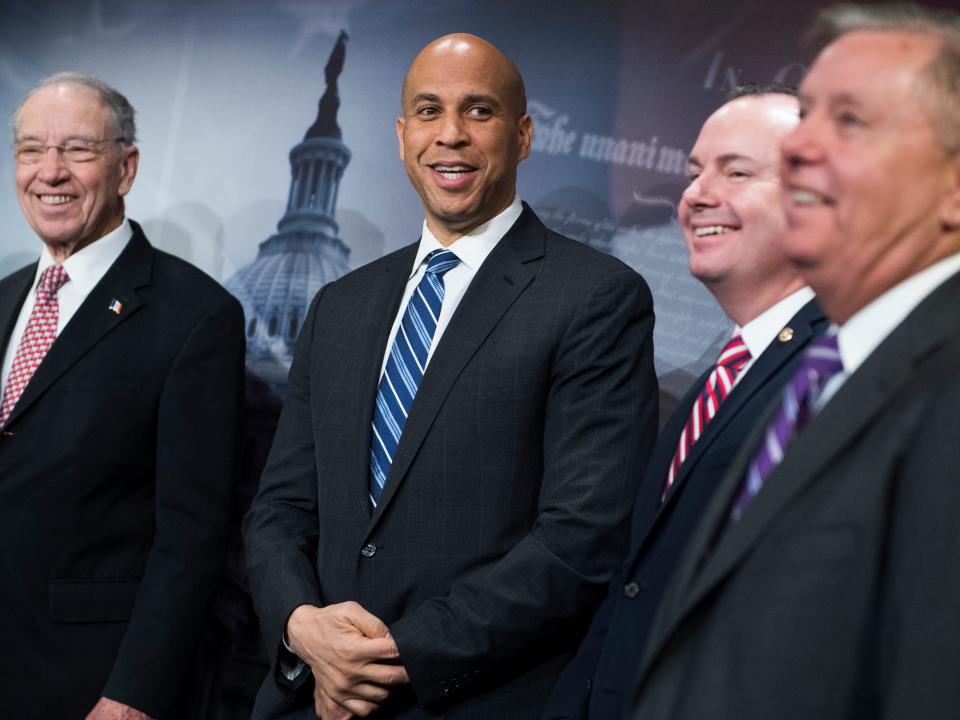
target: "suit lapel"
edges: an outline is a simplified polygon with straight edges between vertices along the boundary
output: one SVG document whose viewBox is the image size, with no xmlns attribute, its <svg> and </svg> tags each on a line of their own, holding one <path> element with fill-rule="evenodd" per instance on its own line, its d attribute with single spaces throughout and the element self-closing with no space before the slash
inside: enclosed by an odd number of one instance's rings
<svg viewBox="0 0 960 720">
<path fill-rule="evenodd" d="M 635 536 L 631 542 L 630 564 L 635 568 L 643 554 L 647 538 L 651 536 L 668 504 L 672 504 L 678 483 L 682 481 L 685 475 L 686 462 L 666 498 L 662 500 L 662 491 L 683 429 L 690 415 L 693 404 L 713 368 L 711 366 L 695 379 L 662 430 L 636 499 L 634 514 L 636 520 L 633 529 Z"/>
<path fill-rule="evenodd" d="M 152 270 L 152 249 L 138 226 L 132 223 L 135 232 L 125 249 L 90 293 L 58 336 L 25 388 L 8 421 L 8 428 L 55 382 L 106 335 L 137 312 L 142 303 L 136 289 L 149 284 Z M 122 305 L 121 313 L 110 311 L 112 300 L 119 300 Z"/>
<path fill-rule="evenodd" d="M 357 372 L 356 405 L 350 417 L 355 418 L 355 424 L 351 437 L 359 438 L 353 460 L 354 468 L 351 474 L 358 479 L 357 496 L 365 518 L 369 518 L 371 513 L 369 494 L 370 470 L 370 443 L 372 423 L 381 366 L 389 334 L 399 308 L 417 250 L 417 242 L 396 253 L 393 261 L 383 268 L 383 275 L 370 283 L 370 291 L 366 298 L 364 315 L 372 319 L 369 327 L 361 334 L 363 339 L 356 363 Z"/>
<path fill-rule="evenodd" d="M 959 275 L 950 279 L 916 308 L 847 380 L 809 426 L 793 441 L 782 462 L 773 472 L 740 521 L 731 525 L 728 521 L 730 508 L 767 425 L 779 408 L 779 404 L 774 405 L 748 441 L 722 482 L 700 525 L 665 597 L 643 667 L 644 674 L 650 669 L 652 660 L 684 619 L 739 563 L 762 538 L 775 521 L 808 484 L 817 480 L 834 459 L 867 430 L 870 423 L 908 383 L 915 379 L 911 366 L 958 333 L 958 325 L 955 315 L 955 301 L 960 293 Z"/>
<path fill-rule="evenodd" d="M 712 445 L 737 414 L 808 342 L 816 331 L 816 327 L 824 323 L 824 315 L 815 301 L 810 301 L 790 319 L 786 326 L 793 330 L 789 340 L 783 341 L 779 336 L 773 340 L 722 404 L 718 412 L 693 447 L 671 489 L 650 526 L 649 535 L 677 496 L 678 490 L 694 470 L 701 457 Z M 698 393 L 706 379 L 706 373 L 695 386 Z M 686 408 L 689 415 L 692 398 Z"/>
<path fill-rule="evenodd" d="M 0 337 L 2 341 L 0 348 L 0 362 L 8 350 L 16 353 L 16 348 L 8 347 L 18 317 L 22 306 L 25 301 L 35 277 L 38 263 L 34 263 L 12 275 L 0 299 Z"/>
<path fill-rule="evenodd" d="M 371 519 L 368 532 L 373 529 L 405 479 L 408 470 L 448 393 L 465 366 L 481 346 L 507 310 L 533 279 L 534 275 L 524 264 L 543 255 L 545 228 L 527 207 L 522 215 L 489 255 L 473 279 L 442 336 L 422 380 L 406 423 L 388 477 L 386 485 Z"/>
</svg>

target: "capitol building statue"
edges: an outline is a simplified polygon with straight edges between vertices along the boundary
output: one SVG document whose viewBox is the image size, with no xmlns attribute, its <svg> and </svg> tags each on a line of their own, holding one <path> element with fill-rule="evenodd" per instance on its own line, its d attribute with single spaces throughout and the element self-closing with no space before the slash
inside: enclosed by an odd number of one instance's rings
<svg viewBox="0 0 960 720">
<path fill-rule="evenodd" d="M 291 182 L 286 210 L 277 227 L 277 232 L 260 244 L 256 260 L 241 269 L 225 283 L 227 289 L 241 301 L 246 319 L 247 369 L 278 397 L 282 398 L 294 346 L 311 300 L 323 285 L 344 275 L 349 269 L 349 249 L 339 237 L 335 213 L 339 183 L 351 156 L 350 150 L 344 145 L 337 119 L 339 104 L 337 81 L 344 64 L 347 33 L 341 31 L 325 68 L 326 89 L 320 100 L 317 118 L 290 152 Z"/>
</svg>

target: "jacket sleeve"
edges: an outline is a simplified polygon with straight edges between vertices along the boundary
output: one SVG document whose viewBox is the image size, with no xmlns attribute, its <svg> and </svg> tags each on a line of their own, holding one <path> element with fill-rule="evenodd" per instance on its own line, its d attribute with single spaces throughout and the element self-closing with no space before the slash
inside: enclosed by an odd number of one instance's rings
<svg viewBox="0 0 960 720">
<path fill-rule="evenodd" d="M 244 381 L 244 342 L 242 309 L 236 300 L 223 293 L 218 304 L 198 320 L 184 341 L 163 384 L 156 417 L 155 532 L 127 630 L 102 694 L 156 717 L 162 717 L 176 695 L 195 652 L 223 563 L 232 511 Z"/>
<path fill-rule="evenodd" d="M 279 684 L 298 690 L 310 676 L 309 672 L 290 674 L 297 664 L 296 659 L 282 644 L 287 621 L 293 610 L 301 604 L 323 605 L 315 564 L 318 541 L 318 528 L 316 466 L 310 407 L 310 356 L 317 308 L 323 294 L 322 289 L 313 300 L 296 347 L 290 371 L 287 392 L 278 426 L 257 494 L 244 520 L 244 531 L 248 571 L 251 593 L 265 639 L 273 675 Z"/>
</svg>

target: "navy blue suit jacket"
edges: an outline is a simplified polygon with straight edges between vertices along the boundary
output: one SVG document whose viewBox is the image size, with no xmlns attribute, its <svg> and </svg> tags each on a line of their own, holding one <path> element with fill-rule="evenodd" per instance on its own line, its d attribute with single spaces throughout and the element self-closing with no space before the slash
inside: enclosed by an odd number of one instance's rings
<svg viewBox="0 0 960 720">
<path fill-rule="evenodd" d="M 412 684 L 396 692 L 376 717 L 473 720 L 537 718 L 626 550 L 631 501 L 654 440 L 657 389 L 652 360 L 652 300 L 644 280 L 619 261 L 551 232 L 527 208 L 478 270 L 436 348 L 413 403 L 383 494 L 373 512 L 368 501 L 370 430 L 383 352 L 418 247 L 413 244 L 324 286 L 311 306 L 292 364 L 287 398 L 259 491 L 246 518 L 247 557 L 252 593 L 274 666 L 258 697 L 254 718 L 314 719 L 311 681 L 291 688 L 278 672 L 280 640 L 289 615 L 300 604 L 324 605 L 354 600 L 388 624 Z"/>
<path fill-rule="evenodd" d="M 826 318 L 814 299 L 805 305 L 786 325 L 794 330 L 789 341 L 775 339 L 739 382 L 691 450 L 666 498 L 661 502 L 662 488 L 679 438 L 694 401 L 712 367 L 706 371 L 694 383 L 662 430 L 637 498 L 632 521 L 631 549 L 619 574 L 611 582 L 609 595 L 596 615 L 576 657 L 563 672 L 543 715 L 552 720 L 579 718 L 610 720 L 623 716 L 626 698 L 633 684 L 654 616 L 667 583 L 713 492 L 751 431 L 793 372 L 804 346 L 826 327 Z"/>
</svg>

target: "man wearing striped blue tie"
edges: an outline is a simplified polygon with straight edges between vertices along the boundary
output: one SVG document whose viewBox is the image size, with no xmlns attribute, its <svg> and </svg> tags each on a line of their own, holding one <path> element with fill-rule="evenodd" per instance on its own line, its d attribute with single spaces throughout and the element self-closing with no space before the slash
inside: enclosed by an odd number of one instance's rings
<svg viewBox="0 0 960 720">
<path fill-rule="evenodd" d="M 480 37 L 456 33 L 431 42 L 415 59 L 405 78 L 397 127 L 401 159 L 423 203 L 425 219 L 419 241 L 325 286 L 314 300 L 291 368 L 289 392 L 261 486 L 246 521 L 249 579 L 274 666 L 258 697 L 254 717 L 339 719 L 376 713 L 377 718 L 537 718 L 557 675 L 572 653 L 626 546 L 627 517 L 655 435 L 657 387 L 652 364 L 652 300 L 643 279 L 623 263 L 548 230 L 516 194 L 516 168 L 530 153 L 532 133 L 521 76 L 512 62 Z"/>
</svg>

